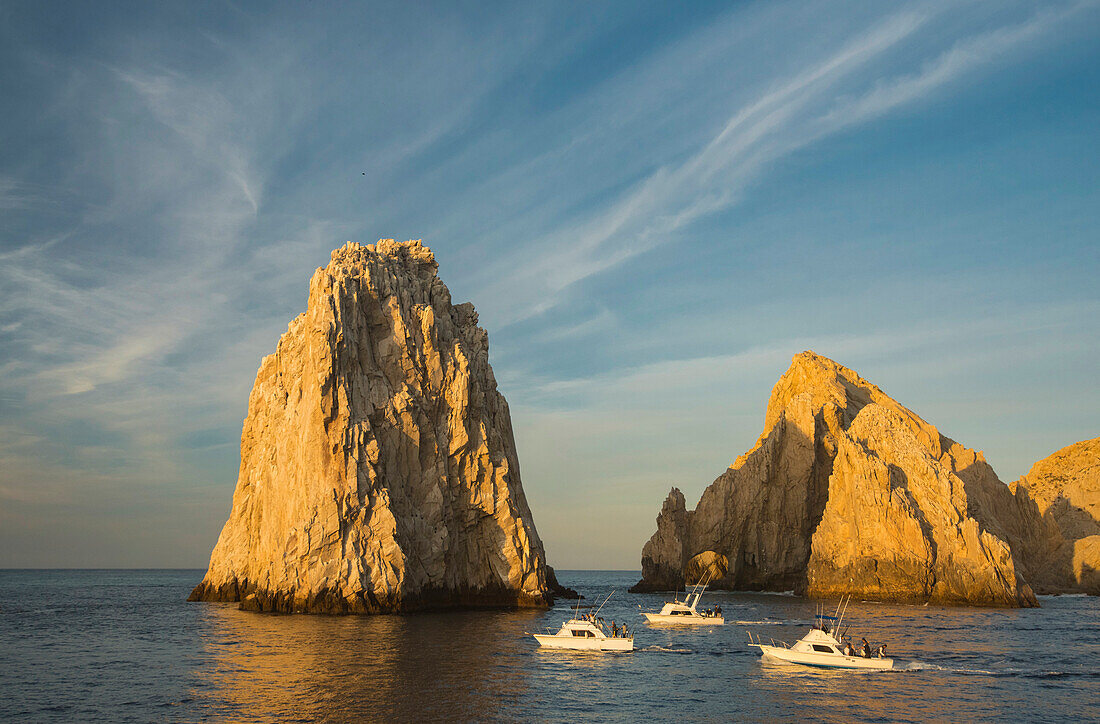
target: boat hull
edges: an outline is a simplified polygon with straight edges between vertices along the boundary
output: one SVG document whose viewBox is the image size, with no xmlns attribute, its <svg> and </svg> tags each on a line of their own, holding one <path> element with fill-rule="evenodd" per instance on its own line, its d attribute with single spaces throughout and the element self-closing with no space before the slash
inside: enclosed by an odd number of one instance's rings
<svg viewBox="0 0 1100 724">
<path fill-rule="evenodd" d="M 634 651 L 634 643 L 632 638 L 618 638 L 594 639 L 569 636 L 560 636 L 548 634 L 532 634 L 542 647 L 556 649 L 586 651 Z"/>
<path fill-rule="evenodd" d="M 648 623 L 653 624 L 684 625 L 724 625 L 724 618 L 720 617 L 688 616 L 676 615 L 677 616 L 651 613 L 643 613 Z"/>
<path fill-rule="evenodd" d="M 885 658 L 869 658 L 846 656 L 839 654 L 829 654 L 793 651 L 787 648 L 764 645 L 759 645 L 763 656 L 770 660 L 787 663 L 824 668 L 855 669 L 883 670 L 893 668 L 893 660 Z"/>
</svg>

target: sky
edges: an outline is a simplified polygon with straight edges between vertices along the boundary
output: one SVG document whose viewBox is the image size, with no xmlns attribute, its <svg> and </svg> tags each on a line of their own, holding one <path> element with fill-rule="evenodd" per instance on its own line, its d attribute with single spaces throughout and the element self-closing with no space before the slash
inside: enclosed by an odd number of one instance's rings
<svg viewBox="0 0 1100 724">
<path fill-rule="evenodd" d="M 982 451 L 1006 483 L 1058 448 L 1100 432 L 1100 2 L 1092 2 L 346 3 L 12 2 L 0 4 L 0 548 L 0 567 L 204 567 L 231 505 L 247 398 L 260 361 L 306 304 L 309 277 L 346 240 L 424 239 L 456 301 L 473 301 L 490 336 L 492 366 L 512 412 L 524 488 L 551 565 L 561 568 L 635 569 L 668 489 L 679 486 L 690 503 L 760 435 L 769 391 L 796 353 L 809 348 L 854 369 L 962 444 Z"/>
</svg>

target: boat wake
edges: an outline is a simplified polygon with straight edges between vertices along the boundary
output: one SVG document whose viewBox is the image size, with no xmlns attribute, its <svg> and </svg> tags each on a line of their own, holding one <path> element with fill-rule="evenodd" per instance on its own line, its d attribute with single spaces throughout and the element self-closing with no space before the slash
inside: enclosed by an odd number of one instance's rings
<svg viewBox="0 0 1100 724">
<path fill-rule="evenodd" d="M 1010 667 L 995 669 L 984 669 L 948 666 L 943 666 L 926 662 L 912 661 L 904 666 L 896 667 L 891 671 L 897 672 L 936 671 L 954 674 L 973 675 L 981 675 L 997 677 L 1048 678 L 1074 677 L 1081 676 L 1091 678 L 1095 677 L 1096 673 L 1092 671 L 1069 671 L 1038 669 L 1026 669 L 1014 667 Z"/>
<path fill-rule="evenodd" d="M 638 651 L 649 652 L 680 653 L 695 653 L 691 648 L 678 648 L 655 645 L 651 645 L 638 649 Z"/>
<path fill-rule="evenodd" d="M 735 621 L 734 623 L 740 626 L 781 626 L 784 624 L 797 624 L 802 623 L 797 621 L 793 622 L 787 621 Z"/>
<path fill-rule="evenodd" d="M 996 672 L 989 670 L 941 666 L 936 664 L 918 661 L 912 661 L 904 666 L 899 667 L 895 666 L 892 671 L 906 672 L 917 671 L 942 671 L 952 673 L 994 675 Z"/>
</svg>

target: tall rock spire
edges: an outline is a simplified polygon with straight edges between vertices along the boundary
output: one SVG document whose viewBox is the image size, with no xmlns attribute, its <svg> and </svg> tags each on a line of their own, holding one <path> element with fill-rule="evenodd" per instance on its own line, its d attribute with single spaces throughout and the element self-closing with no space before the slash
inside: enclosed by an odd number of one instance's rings
<svg viewBox="0 0 1100 724">
<path fill-rule="evenodd" d="M 189 600 L 236 601 L 249 610 L 348 613 L 402 611 L 449 606 L 546 605 L 550 595 L 544 551 L 524 495 L 507 403 L 498 390 L 488 357 L 488 338 L 471 303 L 454 305 L 431 251 L 419 241 L 365 245 L 351 242 L 332 253 L 331 262 L 312 276 L 307 310 L 290 323 L 274 354 L 264 357 L 255 380 L 242 433 L 240 471 L 230 516 L 212 553 L 209 569 Z"/>
</svg>

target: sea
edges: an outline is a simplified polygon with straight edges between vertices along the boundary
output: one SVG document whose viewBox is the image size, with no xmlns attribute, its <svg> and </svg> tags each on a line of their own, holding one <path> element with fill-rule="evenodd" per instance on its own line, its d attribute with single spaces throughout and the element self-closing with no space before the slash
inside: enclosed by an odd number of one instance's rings
<svg viewBox="0 0 1100 724">
<path fill-rule="evenodd" d="M 766 663 L 749 644 L 748 633 L 790 643 L 806 634 L 820 603 L 787 594 L 706 592 L 703 606 L 721 605 L 727 625 L 692 628 L 656 628 L 645 625 L 641 610 L 657 610 L 669 594 L 631 594 L 627 590 L 640 576 L 633 571 L 557 571 L 560 581 L 582 593 L 581 611 L 592 611 L 610 594 L 599 615 L 634 629 L 636 649 L 634 653 L 575 653 L 540 649 L 529 634 L 557 628 L 571 613 L 572 602 L 562 601 L 550 610 L 488 610 L 376 616 L 283 615 L 242 612 L 233 604 L 187 603 L 186 597 L 205 572 L 197 570 L 0 570 L 0 720 L 15 722 L 436 722 L 440 721 L 713 722 L 740 721 L 905 722 L 952 721 L 1055 722 L 1100 721 L 1100 598 L 1080 596 L 1041 597 L 1041 608 L 1009 610 L 852 603 L 846 615 L 853 639 L 888 644 L 896 669 L 883 672 L 833 671 Z"/>
</svg>

